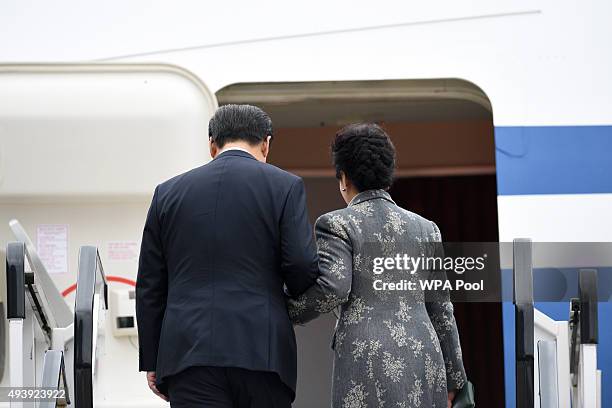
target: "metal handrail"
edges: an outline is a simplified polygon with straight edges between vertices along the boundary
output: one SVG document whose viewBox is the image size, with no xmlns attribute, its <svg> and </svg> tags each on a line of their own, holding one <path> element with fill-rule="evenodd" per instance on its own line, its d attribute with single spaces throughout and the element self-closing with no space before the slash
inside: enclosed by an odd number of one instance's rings
<svg viewBox="0 0 612 408">
<path fill-rule="evenodd" d="M 23 386 L 23 331 L 23 326 L 26 315 L 25 304 L 25 278 L 24 274 L 25 270 L 25 247 L 23 243 L 12 242 L 7 245 L 6 252 L 7 306 L 7 317 L 9 321 L 9 382 L 10 386 L 17 387 Z"/>
<path fill-rule="evenodd" d="M 6 253 L 7 309 L 7 319 L 25 319 L 25 261 L 25 245 L 20 242 L 11 242 L 7 244 Z"/>
<path fill-rule="evenodd" d="M 579 271 L 579 298 L 575 298 L 571 299 L 571 307 L 569 323 L 570 335 L 570 374 L 572 374 L 572 383 L 575 387 L 577 384 L 580 360 L 580 344 L 598 344 L 598 312 L 597 289 L 597 270 L 591 269 L 583 269 Z"/>
<path fill-rule="evenodd" d="M 27 244 L 23 242 L 12 242 L 7 244 L 6 253 L 7 303 L 7 317 L 9 321 L 9 329 L 11 333 L 9 337 L 10 359 L 9 369 L 10 373 L 10 385 L 14 387 L 24 386 L 24 378 L 23 357 L 24 351 L 24 322 L 27 317 L 25 300 L 27 295 L 32 312 L 41 328 L 49 347 L 51 347 L 53 337 L 52 333 L 51 322 L 56 322 L 53 314 L 54 310 L 45 302 L 45 293 L 43 288 L 38 286 L 36 273 L 26 272 L 25 267 L 28 250 Z M 49 370 L 47 356 L 52 356 L 56 352 L 62 353 L 62 372 L 63 370 L 63 352 L 59 350 L 48 350 L 45 355 L 45 362 L 42 370 Z M 66 394 L 66 400 L 69 401 L 68 388 L 64 387 Z M 43 382 L 49 376 L 43 371 Z M 65 372 L 63 374 L 65 383 Z"/>
<path fill-rule="evenodd" d="M 62 402 L 66 405 L 70 404 L 69 392 L 64 363 L 64 356 L 62 351 L 58 350 L 48 350 L 45 354 L 43 364 L 43 370 L 41 386 L 43 389 L 50 390 L 64 390 L 64 395 L 62 399 L 48 398 L 39 402 L 38 408 L 55 408 L 58 404 Z"/>
<path fill-rule="evenodd" d="M 74 317 L 74 339 L 75 343 L 74 360 L 74 375 L 75 405 L 80 408 L 88 408 L 93 407 L 93 375 L 95 344 L 97 336 L 97 328 L 95 314 L 98 310 L 99 302 L 102 302 L 102 307 L 107 308 L 108 291 L 106 279 L 102 266 L 97 248 L 93 246 L 84 246 L 80 248 L 79 255 L 77 286 Z"/>
<path fill-rule="evenodd" d="M 570 374 L 572 378 L 572 385 L 577 386 L 577 377 L 574 375 L 578 373 L 579 359 L 579 354 L 580 336 L 579 332 L 580 320 L 579 316 L 580 312 L 580 306 L 579 299 L 573 298 L 571 301 L 570 316 L 568 324 L 570 335 Z"/>
<path fill-rule="evenodd" d="M 68 327 L 72 322 L 73 318 L 71 310 L 53 281 L 41 260 L 30 238 L 18 220 L 11 220 L 9 223 L 10 228 L 18 241 L 24 244 L 25 248 L 25 255 L 28 260 L 33 273 L 37 291 L 38 307 L 42 313 L 44 313 L 47 319 L 46 324 L 50 329 Z"/>
<path fill-rule="evenodd" d="M 517 408 L 534 408 L 534 320 L 533 287 L 532 244 L 531 239 L 515 239 L 513 243 L 514 302 L 515 306 L 515 340 L 516 362 L 516 400 Z"/>
<path fill-rule="evenodd" d="M 597 281 L 597 270 L 593 269 L 581 269 L 579 276 L 580 310 L 580 334 L 581 344 L 598 344 L 598 305 L 597 294 L 598 290 Z"/>
</svg>

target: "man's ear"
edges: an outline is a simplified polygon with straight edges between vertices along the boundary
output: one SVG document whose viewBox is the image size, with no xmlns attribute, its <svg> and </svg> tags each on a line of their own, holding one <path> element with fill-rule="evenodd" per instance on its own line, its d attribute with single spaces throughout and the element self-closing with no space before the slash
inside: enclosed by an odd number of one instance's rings
<svg viewBox="0 0 612 408">
<path fill-rule="evenodd" d="M 269 153 L 270 147 L 271 136 L 268 135 L 264 141 L 261 145 L 261 152 L 264 158 L 264 162 L 266 160 Z"/>
<path fill-rule="evenodd" d="M 210 154 L 212 158 L 215 158 L 218 153 L 218 147 L 211 137 L 209 137 L 209 148 Z"/>
</svg>

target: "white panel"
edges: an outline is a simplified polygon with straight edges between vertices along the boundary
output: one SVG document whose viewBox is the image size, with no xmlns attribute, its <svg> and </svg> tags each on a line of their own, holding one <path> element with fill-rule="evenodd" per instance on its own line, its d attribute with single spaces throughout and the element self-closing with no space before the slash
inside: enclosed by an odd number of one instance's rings
<svg viewBox="0 0 612 408">
<path fill-rule="evenodd" d="M 383 0 L 375 2 L 315 0 L 308 2 L 267 1 L 265 7 L 249 1 L 220 2 L 182 1 L 180 7 L 161 1 L 109 1 L 99 6 L 63 0 L 56 2 L 5 2 L 0 17 L 0 38 L 11 38 L 0 46 L 0 61 L 74 61 L 117 60 L 139 62 L 165 62 L 183 66 L 205 79 L 213 91 L 236 82 L 443 78 L 463 78 L 480 86 L 493 102 L 495 125 L 579 125 L 612 124 L 612 110 L 610 106 L 612 53 L 608 52 L 612 29 L 609 23 L 612 2 L 605 0 L 582 2 L 567 0 L 514 1 L 510 2 L 476 0 L 427 2 Z"/>
<path fill-rule="evenodd" d="M 245 0 L 229 2 L 204 2 L 196 0 L 181 1 L 179 7 L 167 1 L 135 0 L 130 1 L 110 0 L 100 4 L 83 4 L 67 0 L 55 0 L 52 5 L 44 1 L 33 2 L 6 2 L 0 15 L 0 27 L 15 40 L 3 44 L 0 54 L 1 60 L 26 60 L 89 59 L 217 43 L 229 43 L 248 39 L 292 36 L 306 33 L 353 29 L 366 26 L 377 26 L 407 22 L 422 22 L 514 12 L 533 9 L 541 5 L 542 1 L 516 0 L 508 4 L 483 0 L 437 2 L 433 3 L 412 1 L 380 0 L 375 5 L 365 0 L 339 0 L 332 2 L 321 0 L 305 2 L 267 1 L 266 6 Z M 33 35 L 41 30 L 47 34 L 43 48 L 40 37 Z M 134 35 L 135 29 L 147 35 Z"/>
<path fill-rule="evenodd" d="M 12 387 L 20 387 L 24 386 L 24 361 L 23 339 L 24 337 L 24 323 L 23 319 L 9 319 L 9 337 L 8 341 L 9 345 L 9 385 Z"/>
<path fill-rule="evenodd" d="M 207 122 L 216 106 L 215 98 L 195 77 L 180 69 L 168 66 L 84 65 L 0 66 L 0 195 L 6 197 L 41 196 L 76 196 L 80 198 L 102 195 L 119 196 L 150 195 L 155 185 L 168 178 L 204 163 L 209 159 L 207 144 Z"/>
<path fill-rule="evenodd" d="M 536 397 L 536 407 L 555 408 L 559 407 L 558 379 L 557 350 L 557 345 L 555 341 L 545 341 L 541 340 L 537 342 L 538 364 L 537 377 L 539 377 L 539 383 L 535 383 L 538 387 L 539 398 Z"/>
<path fill-rule="evenodd" d="M 580 359 L 579 374 L 580 374 L 578 387 L 579 391 L 580 408 L 597 408 L 598 388 L 597 352 L 597 344 L 580 344 Z"/>
<path fill-rule="evenodd" d="M 612 208 L 612 194 L 591 194 L 569 195 L 554 194 L 556 195 L 532 195 L 498 196 L 498 206 L 500 241 L 508 242 L 517 237 L 529 237 L 535 242 L 612 242 L 612 219 L 609 215 Z"/>
<path fill-rule="evenodd" d="M 538 341 L 554 341 L 556 344 L 556 360 L 554 365 L 557 372 L 556 381 L 557 379 L 558 399 L 557 403 L 559 408 L 570 408 L 570 377 L 569 354 L 568 331 L 568 321 L 556 321 L 541 312 L 537 309 L 534 309 L 534 350 L 539 352 Z M 535 404 L 539 407 L 540 401 L 538 397 L 540 381 L 539 377 L 540 371 L 540 360 L 537 356 L 534 360 L 534 384 L 536 392 Z"/>
<path fill-rule="evenodd" d="M 558 333 L 557 338 L 557 357 L 558 369 L 560 374 L 558 377 L 559 403 L 560 408 L 570 408 L 571 394 L 570 366 L 569 357 L 569 330 L 567 321 L 558 321 L 557 324 Z"/>
</svg>

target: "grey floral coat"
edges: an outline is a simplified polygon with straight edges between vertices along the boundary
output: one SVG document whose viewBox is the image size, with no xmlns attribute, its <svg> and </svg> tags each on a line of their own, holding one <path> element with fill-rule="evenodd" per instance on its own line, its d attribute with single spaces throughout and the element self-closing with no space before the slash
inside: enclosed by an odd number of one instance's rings
<svg viewBox="0 0 612 408">
<path fill-rule="evenodd" d="M 422 290 L 380 290 L 380 281 L 395 282 L 429 278 L 431 271 L 420 269 L 411 274 L 403 270 L 390 270 L 375 275 L 373 259 L 377 257 L 394 257 L 397 253 L 423 257 L 430 246 L 424 243 L 441 240 L 440 233 L 435 224 L 396 205 L 386 191 L 370 190 L 358 194 L 347 207 L 321 216 L 315 224 L 321 274 L 316 284 L 297 299 L 289 301 L 289 313 L 294 322 L 300 324 L 339 307 L 338 319 L 332 343 L 335 355 L 333 377 L 332 408 L 370 408 L 447 407 L 447 391 L 461 388 L 466 380 L 458 334 L 448 291 L 440 291 L 426 302 Z"/>
</svg>

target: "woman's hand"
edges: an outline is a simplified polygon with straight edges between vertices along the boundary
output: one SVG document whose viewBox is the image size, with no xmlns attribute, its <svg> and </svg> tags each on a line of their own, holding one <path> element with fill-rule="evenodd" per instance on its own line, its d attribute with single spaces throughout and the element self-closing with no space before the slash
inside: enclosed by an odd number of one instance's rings
<svg viewBox="0 0 612 408">
<path fill-rule="evenodd" d="M 452 403 L 456 395 L 456 391 L 452 391 L 448 393 L 448 402 L 447 404 L 448 408 L 452 408 Z"/>
</svg>

